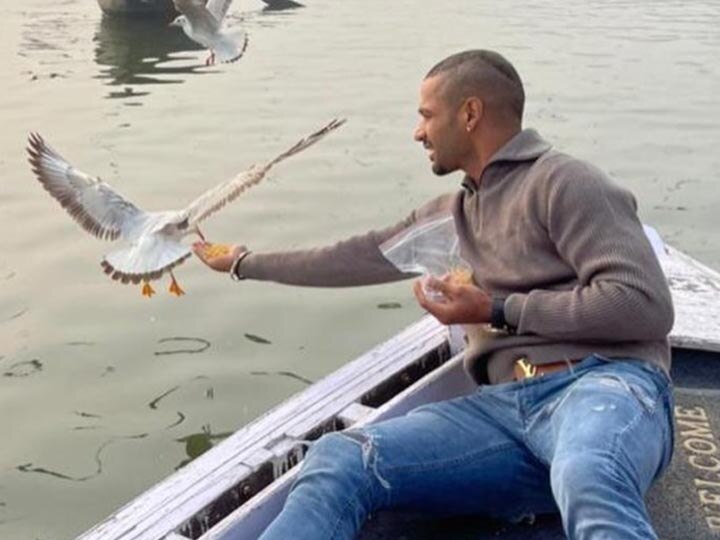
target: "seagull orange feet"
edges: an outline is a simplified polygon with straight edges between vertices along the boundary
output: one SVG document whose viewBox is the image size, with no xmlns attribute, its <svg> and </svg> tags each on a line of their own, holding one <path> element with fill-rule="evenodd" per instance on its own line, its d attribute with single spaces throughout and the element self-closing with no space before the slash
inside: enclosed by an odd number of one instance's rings
<svg viewBox="0 0 720 540">
<path fill-rule="evenodd" d="M 169 288 L 169 292 L 174 295 L 179 297 L 185 294 L 184 290 L 180 288 L 173 274 L 171 272 L 171 283 Z"/>
<path fill-rule="evenodd" d="M 153 296 L 155 293 L 154 289 L 151 286 L 149 282 L 144 282 L 142 289 L 142 295 L 149 298 Z"/>
</svg>

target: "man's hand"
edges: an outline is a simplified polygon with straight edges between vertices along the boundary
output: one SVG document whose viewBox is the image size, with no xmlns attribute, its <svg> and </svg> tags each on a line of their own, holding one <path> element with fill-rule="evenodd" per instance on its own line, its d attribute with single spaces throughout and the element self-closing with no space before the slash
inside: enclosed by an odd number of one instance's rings
<svg viewBox="0 0 720 540">
<path fill-rule="evenodd" d="M 242 253 L 246 252 L 247 248 L 242 245 L 237 245 L 215 244 L 207 242 L 197 242 L 192 245 L 192 249 L 196 256 L 209 267 L 219 272 L 228 272 L 236 258 Z"/>
<path fill-rule="evenodd" d="M 458 324 L 485 323 L 490 322 L 492 302 L 491 297 L 483 290 L 472 284 L 453 284 L 447 276 L 442 279 L 431 277 L 415 281 L 413 289 L 415 296 L 421 306 L 445 325 Z M 441 295 L 437 300 L 429 298 L 425 290 L 437 292 Z"/>
</svg>

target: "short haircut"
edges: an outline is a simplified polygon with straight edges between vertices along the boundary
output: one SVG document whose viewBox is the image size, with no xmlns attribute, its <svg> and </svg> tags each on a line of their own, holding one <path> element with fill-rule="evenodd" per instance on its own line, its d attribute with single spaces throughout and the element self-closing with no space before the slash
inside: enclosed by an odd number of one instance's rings
<svg viewBox="0 0 720 540">
<path fill-rule="evenodd" d="M 502 115 L 510 114 L 518 120 L 522 120 L 525 98 L 523 85 L 519 75 L 511 63 L 498 53 L 490 50 L 468 50 L 449 56 L 437 64 L 426 74 L 426 79 L 439 75 L 443 75 L 442 93 L 452 103 L 459 103 L 468 98 L 475 96 L 482 99 L 486 107 Z"/>
</svg>

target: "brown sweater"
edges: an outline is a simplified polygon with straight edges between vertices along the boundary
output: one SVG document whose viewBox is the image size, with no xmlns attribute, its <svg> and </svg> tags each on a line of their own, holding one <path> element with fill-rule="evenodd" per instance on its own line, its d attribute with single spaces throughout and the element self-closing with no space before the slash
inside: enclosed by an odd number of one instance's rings
<svg viewBox="0 0 720 540">
<path fill-rule="evenodd" d="M 243 261 L 240 273 L 249 278 L 298 285 L 335 287 L 381 283 L 412 277 L 397 270 L 382 256 L 378 245 L 418 221 L 452 212 L 460 242 L 462 256 L 473 267 L 475 283 L 492 295 L 505 297 L 505 317 L 517 330 L 514 335 L 502 335 L 465 354 L 466 367 L 477 382 L 503 382 L 511 380 L 513 362 L 523 356 L 535 364 L 582 358 L 594 353 L 610 358 L 631 358 L 649 361 L 669 372 L 670 352 L 667 336 L 673 324 L 673 309 L 668 285 L 639 220 L 635 200 L 630 193 L 611 182 L 601 171 L 582 161 L 555 151 L 533 130 L 523 130 L 497 152 L 483 172 L 479 186 L 466 177 L 461 191 L 434 199 L 394 226 L 357 236 L 328 247 L 288 252 L 252 254 Z"/>
</svg>

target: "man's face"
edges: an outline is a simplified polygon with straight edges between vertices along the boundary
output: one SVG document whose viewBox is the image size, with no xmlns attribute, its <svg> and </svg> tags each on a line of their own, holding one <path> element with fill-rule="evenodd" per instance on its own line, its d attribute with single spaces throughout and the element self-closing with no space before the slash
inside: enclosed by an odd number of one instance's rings
<svg viewBox="0 0 720 540">
<path fill-rule="evenodd" d="M 442 74 L 423 80 L 420 89 L 420 102 L 418 110 L 420 117 L 418 125 L 414 133 L 414 139 L 422 144 L 429 152 L 429 158 L 432 162 L 432 171 L 438 175 L 444 175 L 462 168 L 462 157 L 465 153 L 469 143 L 466 131 L 460 125 L 460 109 L 449 104 L 443 96 L 442 89 Z"/>
</svg>

